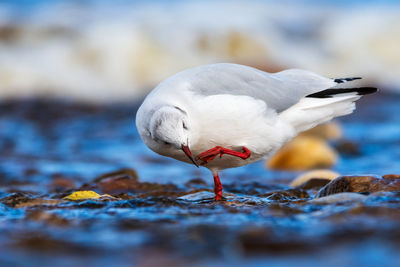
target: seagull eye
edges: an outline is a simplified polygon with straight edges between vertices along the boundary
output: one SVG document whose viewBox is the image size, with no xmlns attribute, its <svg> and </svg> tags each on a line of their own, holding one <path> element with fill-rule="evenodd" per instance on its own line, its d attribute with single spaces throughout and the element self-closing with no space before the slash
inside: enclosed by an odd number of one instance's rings
<svg viewBox="0 0 400 267">
<path fill-rule="evenodd" d="M 167 145 L 171 145 L 171 143 L 163 141 L 163 144 Z"/>
<path fill-rule="evenodd" d="M 188 130 L 188 128 L 186 124 L 184 123 L 186 122 L 182 122 L 183 129 Z"/>
</svg>

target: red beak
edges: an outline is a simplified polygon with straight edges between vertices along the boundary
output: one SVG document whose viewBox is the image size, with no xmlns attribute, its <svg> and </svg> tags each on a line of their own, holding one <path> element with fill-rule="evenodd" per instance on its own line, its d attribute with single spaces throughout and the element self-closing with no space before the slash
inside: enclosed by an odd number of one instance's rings
<svg viewBox="0 0 400 267">
<path fill-rule="evenodd" d="M 199 166 L 196 162 L 192 155 L 191 151 L 190 151 L 189 147 L 182 144 L 181 148 L 186 155 L 193 163 L 196 167 L 200 167 Z"/>
</svg>

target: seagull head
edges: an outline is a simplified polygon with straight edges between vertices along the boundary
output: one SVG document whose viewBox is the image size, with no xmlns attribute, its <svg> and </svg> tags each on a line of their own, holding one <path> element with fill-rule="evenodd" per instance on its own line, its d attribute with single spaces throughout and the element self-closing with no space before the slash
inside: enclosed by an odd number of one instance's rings
<svg viewBox="0 0 400 267">
<path fill-rule="evenodd" d="M 190 160 L 194 164 L 199 167 L 193 157 L 190 147 L 191 133 L 190 128 L 190 123 L 186 112 L 181 108 L 174 106 L 164 106 L 155 111 L 150 120 L 149 128 L 152 140 L 157 143 L 158 149 L 166 154 L 175 155 L 178 153 L 184 153 Z"/>
</svg>

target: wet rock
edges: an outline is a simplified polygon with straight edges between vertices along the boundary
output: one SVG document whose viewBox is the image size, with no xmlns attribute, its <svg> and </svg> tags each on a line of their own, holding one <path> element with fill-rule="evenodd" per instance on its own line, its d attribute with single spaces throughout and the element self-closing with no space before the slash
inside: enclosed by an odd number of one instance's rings
<svg viewBox="0 0 400 267">
<path fill-rule="evenodd" d="M 143 183 L 138 181 L 136 189 L 125 193 L 117 193 L 112 195 L 122 200 L 95 200 L 63 201 L 55 205 L 48 203 L 46 198 L 58 201 L 78 188 L 68 186 L 68 175 L 77 174 L 70 179 L 78 186 L 95 172 L 115 166 L 115 152 L 109 153 L 112 147 L 121 151 L 129 162 L 133 157 L 143 163 L 142 156 L 130 151 L 135 145 L 136 132 L 132 128 L 132 116 L 126 116 L 132 108 L 120 108 L 120 103 L 112 108 L 84 109 L 76 105 L 62 105 L 50 101 L 35 105 L 24 102 L 9 105 L 7 101 L 0 105 L 0 123 L 5 125 L 0 132 L 0 141 L 9 138 L 15 145 L 15 150 L 9 151 L 1 150 L 0 181 L 2 185 L 0 195 L 0 241 L 2 266 L 25 266 L 27 259 L 37 259 L 63 265 L 79 265 L 83 260 L 100 266 L 109 264 L 124 265 L 141 257 L 148 258 L 165 255 L 162 261 L 148 264 L 162 265 L 168 256 L 179 260 L 170 265 L 217 265 L 229 259 L 232 265 L 251 265 L 255 260 L 242 257 L 248 254 L 260 252 L 256 261 L 265 263 L 270 260 L 281 263 L 283 258 L 290 259 L 288 265 L 301 262 L 305 255 L 318 255 L 326 262 L 332 259 L 349 259 L 349 254 L 362 259 L 359 265 L 368 261 L 368 254 L 376 261 L 376 252 L 385 256 L 378 259 L 380 265 L 397 266 L 398 256 L 394 250 L 386 250 L 388 244 L 398 247 L 400 239 L 400 192 L 388 192 L 380 191 L 367 195 L 356 193 L 344 192 L 310 200 L 316 189 L 323 180 L 310 179 L 294 191 L 288 191 L 289 175 L 271 175 L 271 181 L 261 178 L 255 183 L 251 182 L 258 172 L 236 172 L 224 182 L 224 189 L 236 195 L 226 194 L 226 201 L 215 202 L 209 180 L 193 179 L 183 186 L 186 175 L 176 176 L 175 184 Z M 389 140 L 396 140 L 386 133 L 388 139 L 380 150 L 364 148 L 366 142 L 358 143 L 365 157 L 341 163 L 341 168 L 348 170 L 350 164 L 361 162 L 361 166 L 371 159 L 368 155 L 378 156 L 384 149 L 394 160 L 397 149 Z M 176 199 L 183 195 L 195 194 L 200 191 L 207 191 L 211 200 L 188 201 Z M 102 180 L 95 183 L 91 181 L 82 186 L 82 190 L 93 190 L 103 195 L 98 185 Z M 173 174 L 167 172 L 171 165 L 158 165 L 163 182 Z M 400 177 L 395 174 L 387 174 L 382 179 L 394 181 Z M 370 123 L 371 109 L 367 109 L 363 118 Z M 187 264 L 181 261 L 188 255 L 193 255 Z M 378 123 L 387 118 L 386 113 L 379 116 Z M 189 171 L 189 176 L 201 177 L 199 173 Z M 49 170 L 58 171 L 59 175 L 47 175 Z M 373 110 L 386 102 L 373 103 Z M 153 168 L 153 164 L 144 164 L 143 168 Z M 365 252 L 366 247 L 368 251 L 360 258 L 360 251 Z M 112 177 L 108 174 L 103 176 L 106 180 Z M 40 265 L 37 261 L 32 261 L 31 265 Z M 208 255 L 218 255 L 215 260 Z M 4 261 L 5 256 L 13 259 Z M 119 164 L 129 164 L 122 160 Z M 307 254 L 301 252 L 308 248 Z M 174 164 L 169 158 L 168 164 Z"/>
<path fill-rule="evenodd" d="M 185 183 L 185 186 L 190 187 L 196 187 L 203 186 L 207 186 L 207 184 L 203 179 L 199 178 L 195 178 L 193 179 L 192 179 Z"/>
<path fill-rule="evenodd" d="M 215 198 L 215 194 L 211 192 L 207 191 L 201 191 L 199 192 L 193 193 L 181 196 L 176 199 L 181 200 L 195 202 L 205 200 L 212 200 Z M 225 193 L 224 194 L 225 196 Z"/>
<path fill-rule="evenodd" d="M 1 203 L 10 207 L 15 207 L 20 204 L 25 203 L 31 200 L 31 195 L 25 193 L 19 192 L 18 193 L 14 193 L 5 197 L 1 199 L 0 200 Z"/>
<path fill-rule="evenodd" d="M 106 179 L 115 178 L 113 179 L 124 178 L 128 178 L 132 180 L 138 181 L 138 176 L 136 171 L 132 169 L 126 168 L 120 170 L 104 174 L 98 177 L 93 181 L 96 183 L 98 183 Z"/>
<path fill-rule="evenodd" d="M 267 162 L 267 166 L 271 169 L 286 170 L 305 170 L 317 168 L 328 168 L 334 165 L 337 159 L 337 154 L 325 141 L 319 138 L 306 136 L 298 136 L 290 142 L 285 145 Z"/>
<path fill-rule="evenodd" d="M 389 176 L 385 178 L 382 178 L 374 176 L 342 176 L 333 180 L 324 187 L 317 193 L 316 197 L 321 197 L 339 193 L 344 192 L 368 193 L 380 191 L 400 191 L 400 178 Z"/>
<path fill-rule="evenodd" d="M 342 202 L 347 202 L 351 201 L 356 202 L 365 200 L 368 197 L 366 196 L 358 193 L 354 193 L 344 192 L 343 193 L 339 193 L 332 195 L 316 198 L 309 201 L 308 202 L 308 203 L 319 204 L 328 204 Z"/>
<path fill-rule="evenodd" d="M 273 229 L 257 227 L 248 227 L 239 235 L 238 239 L 241 246 L 245 254 L 256 254 L 270 252 L 274 253 L 278 252 L 293 251 L 300 251 L 308 249 L 309 244 L 303 240 L 299 240 L 292 238 L 280 238 L 274 233 Z"/>
<path fill-rule="evenodd" d="M 182 193 L 176 189 L 175 185 L 170 188 L 169 189 L 167 184 L 166 187 L 162 187 L 162 185 L 155 184 L 157 185 L 155 187 L 149 186 L 149 190 L 145 190 L 141 189 L 139 190 L 144 192 L 135 194 L 135 198 L 139 198 L 158 197 L 175 197 L 175 198 L 182 195 Z"/>
<path fill-rule="evenodd" d="M 37 206 L 54 206 L 63 201 L 59 200 L 53 199 L 48 199 L 34 198 L 36 199 L 31 199 L 28 201 L 21 203 L 16 204 L 15 207 L 16 208 L 23 208 Z"/>
<path fill-rule="evenodd" d="M 136 171 L 129 169 L 123 169 L 118 171 L 110 173 L 105 174 L 95 179 L 99 188 L 103 193 L 112 194 L 116 194 L 136 191 L 138 189 L 139 185 L 138 177 Z"/>
<path fill-rule="evenodd" d="M 137 180 L 134 180 L 128 177 L 119 177 L 115 178 L 108 178 L 101 181 L 98 185 L 99 189 L 104 193 L 109 194 L 116 194 L 130 192 L 134 192 L 138 190 L 139 188 L 139 184 Z"/>
<path fill-rule="evenodd" d="M 49 185 L 50 188 L 56 191 L 61 191 L 69 189 L 75 188 L 75 182 L 71 179 L 58 175 L 54 175 L 52 180 L 50 184 Z"/>
<path fill-rule="evenodd" d="M 19 192 L 18 193 L 14 193 L 5 197 L 1 199 L 0 198 L 0 202 L 7 206 L 17 208 L 21 208 L 35 206 L 51 206 L 56 205 L 61 202 L 61 200 L 36 198 L 33 196 L 25 193 Z"/>
<path fill-rule="evenodd" d="M 300 136 L 308 136 L 320 138 L 326 140 L 336 140 L 342 137 L 342 130 L 339 124 L 334 122 L 329 122 L 331 123 L 327 123 L 319 125 L 311 129 L 304 132 L 300 133 Z"/>
<path fill-rule="evenodd" d="M 281 202 L 286 202 L 296 200 L 306 199 L 310 197 L 308 193 L 304 190 L 300 189 L 287 189 L 289 190 L 270 192 L 270 193 L 258 195 L 258 197 L 265 197 L 269 200 Z"/>
<path fill-rule="evenodd" d="M 366 215 L 377 218 L 380 217 L 384 217 L 391 218 L 399 220 L 400 218 L 400 212 L 398 208 L 397 207 L 383 206 L 358 206 L 353 208 L 348 211 L 349 214 L 354 216 L 364 216 Z"/>
<path fill-rule="evenodd" d="M 228 184 L 224 184 L 224 189 L 225 189 L 230 192 L 234 193 L 250 195 L 260 195 L 265 194 L 269 192 L 286 189 L 287 187 L 281 185 L 265 184 L 257 182 L 253 182 L 242 184 L 244 183 L 239 183 L 233 182 L 235 183 Z"/>
<path fill-rule="evenodd" d="M 382 178 L 387 179 L 400 179 L 400 175 L 398 174 L 387 174 L 382 176 L 384 177 Z"/>
<path fill-rule="evenodd" d="M 40 222 L 44 222 L 51 225 L 58 226 L 67 226 L 70 224 L 68 220 L 57 215 L 58 214 L 53 214 L 46 211 L 40 210 L 32 210 L 34 211 L 29 211 L 26 216 L 26 219 Z"/>
<path fill-rule="evenodd" d="M 351 141 L 344 140 L 335 144 L 335 148 L 340 154 L 352 156 L 357 156 L 361 154 L 361 151 L 359 145 Z"/>
<path fill-rule="evenodd" d="M 40 252 L 42 255 L 50 252 L 65 253 L 69 253 L 73 252 L 78 253 L 88 253 L 95 250 L 94 249 L 79 243 L 78 242 L 74 243 L 52 237 L 46 233 L 30 231 L 28 232 L 21 233 L 14 238 L 14 242 L 13 247 L 17 249 L 22 248 L 34 252 Z"/>
<path fill-rule="evenodd" d="M 300 186 L 298 187 L 306 190 L 313 189 L 318 189 L 324 186 L 330 182 L 330 180 L 328 179 L 312 178 Z"/>
<path fill-rule="evenodd" d="M 290 184 L 291 187 L 300 187 L 304 189 L 309 189 L 317 187 L 321 187 L 325 185 L 331 181 L 332 180 L 340 176 L 341 175 L 335 172 L 334 171 L 321 169 L 322 170 L 315 170 L 307 172 L 299 176 L 293 180 Z"/>
<path fill-rule="evenodd" d="M 132 194 L 128 193 L 121 193 L 119 194 L 114 194 L 113 197 L 123 200 L 127 200 L 132 199 L 135 197 Z"/>
</svg>

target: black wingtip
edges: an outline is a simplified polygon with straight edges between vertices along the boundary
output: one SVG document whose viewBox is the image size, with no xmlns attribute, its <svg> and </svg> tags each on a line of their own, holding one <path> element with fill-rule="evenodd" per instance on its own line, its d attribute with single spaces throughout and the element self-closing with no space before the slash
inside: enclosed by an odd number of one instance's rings
<svg viewBox="0 0 400 267">
<path fill-rule="evenodd" d="M 349 78 L 338 78 L 334 79 L 334 82 L 338 83 L 342 83 L 351 81 L 355 80 L 362 79 L 362 77 L 353 77 Z"/>
<path fill-rule="evenodd" d="M 345 88 L 329 89 L 325 90 L 312 94 L 306 96 L 306 97 L 319 98 L 330 98 L 335 96 L 335 95 L 351 93 L 357 93 L 357 95 L 365 95 L 374 93 L 378 91 L 378 89 L 374 87 L 361 87 L 359 88 Z"/>
<path fill-rule="evenodd" d="M 365 95 L 375 93 L 378 91 L 378 88 L 372 87 L 361 87 L 359 91 L 357 91 L 358 93 L 358 95 Z"/>
</svg>

